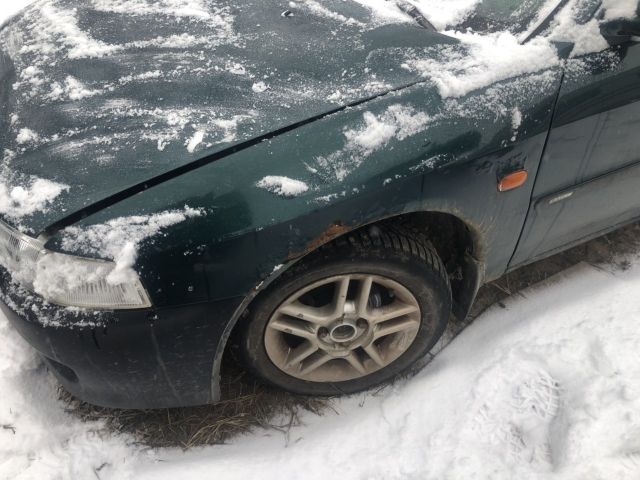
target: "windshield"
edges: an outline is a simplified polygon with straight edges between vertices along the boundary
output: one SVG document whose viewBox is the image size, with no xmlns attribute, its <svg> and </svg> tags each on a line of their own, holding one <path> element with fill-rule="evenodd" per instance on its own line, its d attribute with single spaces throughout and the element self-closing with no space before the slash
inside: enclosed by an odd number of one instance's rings
<svg viewBox="0 0 640 480">
<path fill-rule="evenodd" d="M 465 29 L 469 28 L 475 31 L 494 32 L 507 30 L 517 34 L 526 31 L 532 23 L 540 17 L 544 15 L 544 10 L 549 10 L 549 14 L 553 9 L 561 0 L 550 1 L 548 0 L 482 0 L 475 8 L 462 24 L 457 27 Z"/>
<path fill-rule="evenodd" d="M 481 0 L 466 17 L 463 22 L 454 26 L 459 29 L 470 29 L 475 31 L 492 33 L 506 30 L 514 34 L 521 34 L 525 32 L 534 30 L 536 26 L 546 23 L 564 8 L 570 8 L 573 18 L 578 25 L 589 21 L 603 2 L 600 0 Z"/>
</svg>

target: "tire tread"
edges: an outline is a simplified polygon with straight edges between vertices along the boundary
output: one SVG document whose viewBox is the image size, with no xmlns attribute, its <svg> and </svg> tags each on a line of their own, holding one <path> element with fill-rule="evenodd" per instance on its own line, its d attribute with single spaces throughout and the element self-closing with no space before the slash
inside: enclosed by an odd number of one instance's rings
<svg viewBox="0 0 640 480">
<path fill-rule="evenodd" d="M 411 229 L 396 225 L 390 225 L 375 226 L 368 229 L 362 229 L 354 233 L 348 234 L 339 241 L 329 242 L 321 247 L 317 252 L 325 255 L 331 255 L 342 250 L 353 248 L 363 251 L 372 248 L 392 249 L 396 252 L 424 263 L 430 267 L 449 285 L 449 278 L 445 267 L 431 242 L 423 235 Z"/>
</svg>

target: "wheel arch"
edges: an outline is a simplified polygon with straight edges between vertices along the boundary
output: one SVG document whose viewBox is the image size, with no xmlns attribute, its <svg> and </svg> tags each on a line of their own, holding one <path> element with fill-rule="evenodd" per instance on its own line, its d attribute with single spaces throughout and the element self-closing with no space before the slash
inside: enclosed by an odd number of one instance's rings
<svg viewBox="0 0 640 480">
<path fill-rule="evenodd" d="M 435 210 L 426 210 L 404 213 L 383 218 L 352 228 L 339 224 L 330 225 L 303 253 L 297 255 L 289 261 L 285 267 L 278 269 L 266 280 L 249 294 L 236 311 L 228 324 L 220 341 L 212 373 L 212 397 L 215 402 L 220 397 L 219 380 L 223 357 L 229 346 L 229 340 L 238 326 L 239 320 L 248 314 L 250 307 L 269 286 L 286 271 L 315 252 L 324 245 L 362 229 L 370 229 L 382 223 L 397 223 L 418 233 L 431 242 L 445 265 L 451 283 L 453 299 L 453 316 L 462 321 L 468 314 L 480 286 L 483 282 L 486 246 L 480 230 L 461 214 Z"/>
</svg>

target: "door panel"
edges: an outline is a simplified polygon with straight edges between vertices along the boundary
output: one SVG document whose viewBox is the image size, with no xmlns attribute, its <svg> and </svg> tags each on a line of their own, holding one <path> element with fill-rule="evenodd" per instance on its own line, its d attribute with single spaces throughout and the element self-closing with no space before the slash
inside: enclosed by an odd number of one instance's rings
<svg viewBox="0 0 640 480">
<path fill-rule="evenodd" d="M 561 249 L 566 245 L 587 239 L 595 234 L 607 230 L 611 226 L 623 224 L 640 216 L 640 164 L 635 164 L 615 172 L 607 174 L 571 188 L 538 199 L 532 206 L 523 236 L 527 241 L 518 252 L 523 260 L 521 264 Z M 622 197 L 628 201 L 623 208 L 619 203 L 608 199 Z"/>
<path fill-rule="evenodd" d="M 560 94 L 553 123 L 534 189 L 531 208 L 517 249 L 510 265 L 514 267 L 604 230 L 611 226 L 640 216 L 640 43 L 631 43 L 620 48 L 570 62 Z"/>
</svg>

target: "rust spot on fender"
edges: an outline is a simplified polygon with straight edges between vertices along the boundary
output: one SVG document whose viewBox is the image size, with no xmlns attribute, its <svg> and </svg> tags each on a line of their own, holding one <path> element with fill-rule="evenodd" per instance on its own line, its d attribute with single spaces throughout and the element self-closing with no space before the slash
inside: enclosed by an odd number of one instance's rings
<svg viewBox="0 0 640 480">
<path fill-rule="evenodd" d="M 300 252 L 292 252 L 288 255 L 287 260 L 290 261 L 298 259 L 314 251 L 333 240 L 353 230 L 354 228 L 343 225 L 341 221 L 337 221 L 324 230 L 319 236 L 307 244 L 304 250 Z"/>
</svg>

